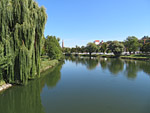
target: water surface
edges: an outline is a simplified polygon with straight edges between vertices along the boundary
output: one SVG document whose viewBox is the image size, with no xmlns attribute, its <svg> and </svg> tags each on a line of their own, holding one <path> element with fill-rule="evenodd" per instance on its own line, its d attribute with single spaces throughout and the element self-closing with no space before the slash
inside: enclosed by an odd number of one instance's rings
<svg viewBox="0 0 150 113">
<path fill-rule="evenodd" d="M 65 63 L 61 63 L 54 68 L 50 69 L 42 74 L 42 78 L 32 81 L 31 80 L 27 86 L 16 86 L 7 90 L 0 94 L 0 113 L 150 113 L 150 62 L 142 61 L 125 60 L 115 59 L 101 59 L 103 58 L 96 59 L 68 57 L 65 61 Z"/>
</svg>

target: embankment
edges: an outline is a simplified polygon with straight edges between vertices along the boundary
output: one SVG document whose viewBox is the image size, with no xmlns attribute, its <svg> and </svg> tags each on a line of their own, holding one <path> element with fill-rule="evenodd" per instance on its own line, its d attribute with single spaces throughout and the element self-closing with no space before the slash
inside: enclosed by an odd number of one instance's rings
<svg viewBox="0 0 150 113">
<path fill-rule="evenodd" d="M 48 69 L 53 67 L 58 64 L 59 61 L 57 60 L 43 60 L 42 59 L 41 64 L 40 72 L 46 71 Z M 13 86 L 12 84 L 6 84 L 4 81 L 4 84 L 0 85 L 0 92 L 1 92 Z"/>
<path fill-rule="evenodd" d="M 13 84 L 4 84 L 0 86 L 0 92 L 1 92 L 13 86 L 11 85 Z"/>
</svg>

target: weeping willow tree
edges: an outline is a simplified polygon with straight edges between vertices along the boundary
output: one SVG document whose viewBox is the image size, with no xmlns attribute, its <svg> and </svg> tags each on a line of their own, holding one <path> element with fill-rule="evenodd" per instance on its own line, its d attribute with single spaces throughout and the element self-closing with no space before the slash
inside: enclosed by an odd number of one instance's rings
<svg viewBox="0 0 150 113">
<path fill-rule="evenodd" d="M 5 66 L 5 61 L 4 63 L 5 59 L 4 57 L 3 53 L 4 55 L 3 49 L 3 45 L 4 44 L 0 43 L 0 84 L 1 86 L 4 82 L 5 84 L 3 77 L 3 70 Z"/>
<path fill-rule="evenodd" d="M 7 66 L 7 68 L 3 75 L 3 77 L 6 81 L 6 82 L 26 84 L 29 78 L 31 79 L 40 76 L 40 65 L 41 43 L 43 38 L 43 34 L 46 21 L 47 17 L 44 7 L 39 7 L 37 3 L 33 0 L 0 0 L 0 41 L 4 46 L 4 56 L 11 56 L 11 65 Z"/>
</svg>

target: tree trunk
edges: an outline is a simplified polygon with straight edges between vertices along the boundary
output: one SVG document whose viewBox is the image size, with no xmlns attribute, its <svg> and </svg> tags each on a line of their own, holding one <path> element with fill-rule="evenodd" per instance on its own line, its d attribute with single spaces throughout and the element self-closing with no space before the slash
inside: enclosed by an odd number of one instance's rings
<svg viewBox="0 0 150 113">
<path fill-rule="evenodd" d="M 91 54 L 92 54 L 90 51 L 89 55 L 90 53 L 90 57 L 91 59 Z"/>
</svg>

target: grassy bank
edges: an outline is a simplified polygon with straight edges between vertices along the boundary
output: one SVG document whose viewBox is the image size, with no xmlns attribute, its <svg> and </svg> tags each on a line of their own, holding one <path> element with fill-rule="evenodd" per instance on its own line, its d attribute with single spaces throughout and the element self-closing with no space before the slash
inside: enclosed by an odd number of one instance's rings
<svg viewBox="0 0 150 113">
<path fill-rule="evenodd" d="M 41 63 L 40 72 L 43 72 L 50 68 L 51 68 L 57 65 L 58 64 L 58 60 L 50 60 L 47 56 L 43 56 L 42 58 L 41 56 Z M 1 80 L 0 83 L 0 92 L 1 92 L 8 88 L 12 86 L 11 84 L 6 84 L 5 81 Z"/>
<path fill-rule="evenodd" d="M 121 56 L 122 59 L 128 59 L 141 60 L 150 60 L 150 55 L 144 55 L 141 54 L 137 55 L 133 55 L 125 56 Z"/>
<path fill-rule="evenodd" d="M 150 60 L 150 55 L 139 54 L 137 55 L 131 55 L 125 56 L 121 56 L 119 57 L 123 59 L 127 59 L 140 60 Z M 96 54 L 92 54 L 91 57 L 97 57 L 110 58 L 116 58 L 116 56 L 112 55 L 108 55 L 104 54 L 102 55 Z M 66 56 L 77 56 L 90 57 L 90 55 L 88 54 L 68 54 L 70 55 L 67 54 Z"/>
<path fill-rule="evenodd" d="M 58 65 L 58 60 L 50 60 L 47 56 L 43 56 L 42 58 L 41 56 L 41 63 L 40 72 L 42 72 L 56 65 L 57 63 Z"/>
<path fill-rule="evenodd" d="M 91 57 L 99 57 L 110 58 L 114 58 L 115 56 L 114 55 L 110 55 L 102 54 L 104 55 L 96 54 L 92 54 Z M 77 56 L 90 57 L 90 55 L 88 54 L 67 54 L 64 56 Z"/>
<path fill-rule="evenodd" d="M 5 83 L 6 85 L 5 81 L 1 80 L 0 82 L 0 86 L 4 85 Z"/>
<path fill-rule="evenodd" d="M 126 59 L 139 60 L 150 60 L 150 55 L 143 55 L 140 54 L 136 55 L 132 55 L 124 56 L 120 56 L 121 59 Z M 100 55 L 100 57 L 109 58 L 117 58 L 113 55 Z"/>
</svg>

